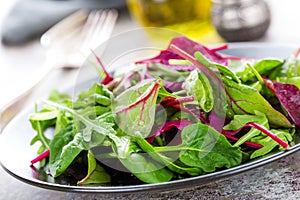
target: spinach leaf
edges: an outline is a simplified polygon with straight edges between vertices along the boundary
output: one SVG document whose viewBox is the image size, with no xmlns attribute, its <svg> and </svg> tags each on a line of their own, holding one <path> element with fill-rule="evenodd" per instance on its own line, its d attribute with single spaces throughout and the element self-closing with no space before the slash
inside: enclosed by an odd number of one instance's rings
<svg viewBox="0 0 300 200">
<path fill-rule="evenodd" d="M 76 184 L 80 185 L 99 184 L 109 183 L 111 180 L 110 175 L 104 170 L 105 169 L 98 164 L 97 164 L 96 160 L 91 152 L 89 150 L 87 157 L 88 155 L 88 171 L 86 176 Z"/>
<path fill-rule="evenodd" d="M 259 74 L 263 75 L 272 70 L 276 68 L 281 66 L 284 63 L 280 60 L 276 59 L 264 59 L 255 63 L 253 67 Z M 255 77 L 255 76 L 250 68 L 246 66 L 242 72 L 238 72 L 237 74 L 243 82 L 246 82 L 250 80 Z"/>
<path fill-rule="evenodd" d="M 178 148 L 181 150 L 180 155 L 180 161 L 189 166 L 201 168 L 205 172 L 214 172 L 217 168 L 221 168 L 225 167 L 228 168 L 233 167 L 239 165 L 242 161 L 242 153 L 239 147 L 233 147 L 227 140 L 224 136 L 211 127 L 201 123 L 190 125 L 184 128 L 182 132 L 182 144 Z"/>
<path fill-rule="evenodd" d="M 83 132 L 79 132 L 74 130 L 72 126 L 67 126 L 66 128 L 62 129 L 59 133 L 55 135 L 53 139 L 50 143 L 50 151 L 49 166 L 50 172 L 52 176 L 56 177 L 63 173 L 73 161 L 80 152 L 84 150 L 89 150 L 94 147 L 100 145 L 105 140 L 105 135 L 100 134 L 94 131 L 91 131 L 91 140 L 87 142 L 84 137 Z M 112 130 L 108 130 L 108 132 Z"/>
<path fill-rule="evenodd" d="M 71 124 L 70 125 L 60 130 L 51 141 L 50 146 L 49 144 L 50 153 L 49 162 L 49 166 L 50 174 L 54 177 L 56 177 L 63 173 L 76 157 L 84 148 L 80 143 L 80 137 L 79 139 L 80 134 L 78 134 L 75 139 L 76 134 L 73 130 L 73 128 Z"/>
<path fill-rule="evenodd" d="M 201 108 L 206 112 L 210 112 L 213 107 L 213 101 L 214 103 L 212 88 L 209 81 L 205 75 L 199 72 L 197 71 L 199 70 L 195 70 L 190 73 L 190 74 L 186 79 L 184 82 L 182 87 L 186 90 L 188 95 L 193 95 L 198 103 L 200 108 Z"/>
<path fill-rule="evenodd" d="M 119 159 L 124 166 L 139 179 L 146 183 L 154 183 L 165 182 L 170 181 L 173 177 L 173 173 L 166 169 L 163 165 L 156 162 L 144 153 L 141 150 L 132 140 L 129 136 L 121 136 L 119 137 L 115 135 L 108 136 L 112 139 L 113 143 L 113 148 Z"/>
<path fill-rule="evenodd" d="M 179 157 L 178 153 L 176 151 L 180 152 L 178 151 L 177 146 L 170 146 L 164 147 L 166 146 L 158 147 L 154 147 L 150 144 L 143 138 L 136 138 L 136 140 L 138 144 L 142 149 L 142 150 L 146 152 L 150 157 L 166 166 L 172 171 L 180 174 L 184 174 L 186 173 L 190 175 L 195 176 L 203 173 L 204 172 L 200 169 L 201 168 L 188 166 L 183 163 L 178 159 Z M 172 156 L 168 155 L 163 155 L 166 153 L 170 153 L 168 152 L 173 151 Z M 175 149 L 171 148 L 175 147 Z"/>
<path fill-rule="evenodd" d="M 284 77 L 291 78 L 295 77 L 300 76 L 300 60 L 294 55 L 289 56 L 291 57 L 286 58 L 282 66 L 273 70 L 272 71 L 268 77 L 268 78 L 272 80 L 276 80 L 278 78 Z"/>
</svg>

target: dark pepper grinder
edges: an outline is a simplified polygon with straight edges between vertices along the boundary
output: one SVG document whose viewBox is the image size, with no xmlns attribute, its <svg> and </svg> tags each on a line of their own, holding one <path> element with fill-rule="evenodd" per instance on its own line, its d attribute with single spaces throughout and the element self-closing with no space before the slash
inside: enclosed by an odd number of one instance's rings
<svg viewBox="0 0 300 200">
<path fill-rule="evenodd" d="M 212 23 L 215 27 L 219 35 L 229 42 L 248 41 L 258 39 L 264 35 L 268 28 L 270 24 L 271 15 L 269 7 L 265 1 L 261 0 L 212 0 L 213 5 L 211 9 L 211 19 Z"/>
</svg>

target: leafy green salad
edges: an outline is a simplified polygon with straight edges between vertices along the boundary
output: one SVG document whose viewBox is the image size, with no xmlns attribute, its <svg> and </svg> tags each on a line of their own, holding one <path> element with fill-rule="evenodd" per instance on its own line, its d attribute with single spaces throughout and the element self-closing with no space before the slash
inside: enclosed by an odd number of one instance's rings
<svg viewBox="0 0 300 200">
<path fill-rule="evenodd" d="M 80 93 L 75 97 L 54 90 L 48 99 L 30 115 L 30 122 L 37 135 L 31 140 L 31 145 L 39 142 L 38 156 L 31 161 L 32 165 L 37 165 L 53 178 L 71 177 L 77 185 L 102 185 L 109 186 L 164 182 L 202 175 L 234 167 L 288 149 L 294 145 L 300 124 L 300 61 L 296 52 L 284 60 L 271 58 L 259 59 L 243 58 L 224 55 L 218 52 L 228 47 L 225 45 L 214 48 L 209 48 L 185 37 L 178 37 L 171 40 L 169 46 L 155 57 L 135 62 L 133 67 L 126 69 L 124 73 L 116 71 L 113 75 L 107 72 L 100 59 L 95 54 L 103 76 L 100 82 L 96 82 L 87 90 Z"/>
</svg>

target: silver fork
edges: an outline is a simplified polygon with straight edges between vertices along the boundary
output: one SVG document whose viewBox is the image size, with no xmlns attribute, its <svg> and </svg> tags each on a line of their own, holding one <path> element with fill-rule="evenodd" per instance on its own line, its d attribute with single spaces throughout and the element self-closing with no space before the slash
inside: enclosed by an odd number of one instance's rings
<svg viewBox="0 0 300 200">
<path fill-rule="evenodd" d="M 46 59 L 45 64 L 47 69 L 49 69 L 34 85 L 9 103 L 0 110 L 0 133 L 11 119 L 21 110 L 24 105 L 24 99 L 27 99 L 42 80 L 53 70 L 60 68 L 79 68 L 87 57 L 91 52 L 91 49 L 94 49 L 107 39 L 108 39 L 112 32 L 118 15 L 117 11 L 112 9 L 108 9 L 106 10 L 99 10 L 88 12 L 84 10 L 77 11 L 61 21 L 48 30 L 47 32 L 43 34 L 40 40 L 41 45 L 47 48 Z"/>
</svg>

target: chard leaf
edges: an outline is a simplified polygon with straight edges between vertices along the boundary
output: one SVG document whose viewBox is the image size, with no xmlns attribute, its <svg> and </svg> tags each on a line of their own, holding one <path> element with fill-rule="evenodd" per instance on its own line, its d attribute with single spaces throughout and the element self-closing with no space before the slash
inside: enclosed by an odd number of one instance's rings
<svg viewBox="0 0 300 200">
<path fill-rule="evenodd" d="M 253 67 L 260 75 L 263 75 L 272 70 L 276 68 L 281 66 L 284 63 L 280 60 L 276 59 L 264 59 L 255 63 Z M 246 82 L 250 80 L 255 77 L 254 73 L 252 73 L 252 71 L 249 67 L 245 67 L 243 71 L 242 72 L 238 72 L 237 74 L 241 79 L 244 82 Z"/>
<path fill-rule="evenodd" d="M 157 98 L 160 87 L 161 81 L 159 80 L 153 82 L 153 80 L 149 80 L 140 83 L 134 86 L 120 94 L 115 100 L 113 105 L 113 109 L 117 116 L 116 121 L 119 127 L 125 133 L 131 136 L 140 137 L 146 137 L 150 132 L 154 123 L 155 114 Z"/>
<path fill-rule="evenodd" d="M 180 160 L 185 164 L 192 167 L 197 167 L 201 169 L 205 172 L 212 172 L 219 168 L 223 168 L 224 167 L 228 168 L 233 167 L 239 165 L 242 161 L 242 153 L 239 147 L 233 147 L 227 140 L 224 136 L 211 127 L 201 123 L 190 125 L 184 128 L 181 134 L 182 136 L 182 144 L 178 148 L 181 150 L 180 155 Z"/>
<path fill-rule="evenodd" d="M 89 150 L 87 157 L 88 155 L 88 171 L 86 176 L 76 184 L 80 185 L 99 184 L 109 183 L 111 180 L 110 176 L 101 166 L 97 164 L 96 160 L 91 152 Z"/>
<path fill-rule="evenodd" d="M 174 174 L 171 172 L 162 165 L 158 163 L 153 161 L 147 154 L 141 152 L 141 149 L 134 143 L 130 137 L 126 136 L 119 137 L 115 135 L 108 136 L 112 139 L 113 143 L 113 148 L 116 154 L 123 165 L 132 173 L 141 180 L 146 183 L 153 183 L 166 182 L 171 180 Z"/>
<path fill-rule="evenodd" d="M 251 141 L 263 145 L 263 148 L 261 148 L 255 151 L 251 154 L 250 159 L 253 159 L 258 157 L 263 156 L 271 152 L 275 147 L 279 147 L 282 150 L 286 150 L 282 147 L 275 141 L 271 138 L 267 136 L 259 136 L 251 139 Z M 272 129 L 271 131 L 281 139 L 285 142 L 288 143 L 292 141 L 293 141 L 293 139 L 290 133 L 286 130 L 276 130 Z"/>
<path fill-rule="evenodd" d="M 292 125 L 284 115 L 273 108 L 270 104 L 258 91 L 251 87 L 243 84 L 239 84 L 225 77 L 222 79 L 226 89 L 233 113 L 240 114 L 255 114 L 256 111 L 258 111 L 265 114 L 271 124 L 278 127 L 292 127 Z"/>
<path fill-rule="evenodd" d="M 190 74 L 186 79 L 184 82 L 182 87 L 186 90 L 188 95 L 193 95 L 198 103 L 200 108 L 201 108 L 206 112 L 210 112 L 213 107 L 213 101 L 214 103 L 212 88 L 209 81 L 205 75 L 201 73 L 198 72 L 198 70 L 193 70 Z"/>
</svg>

